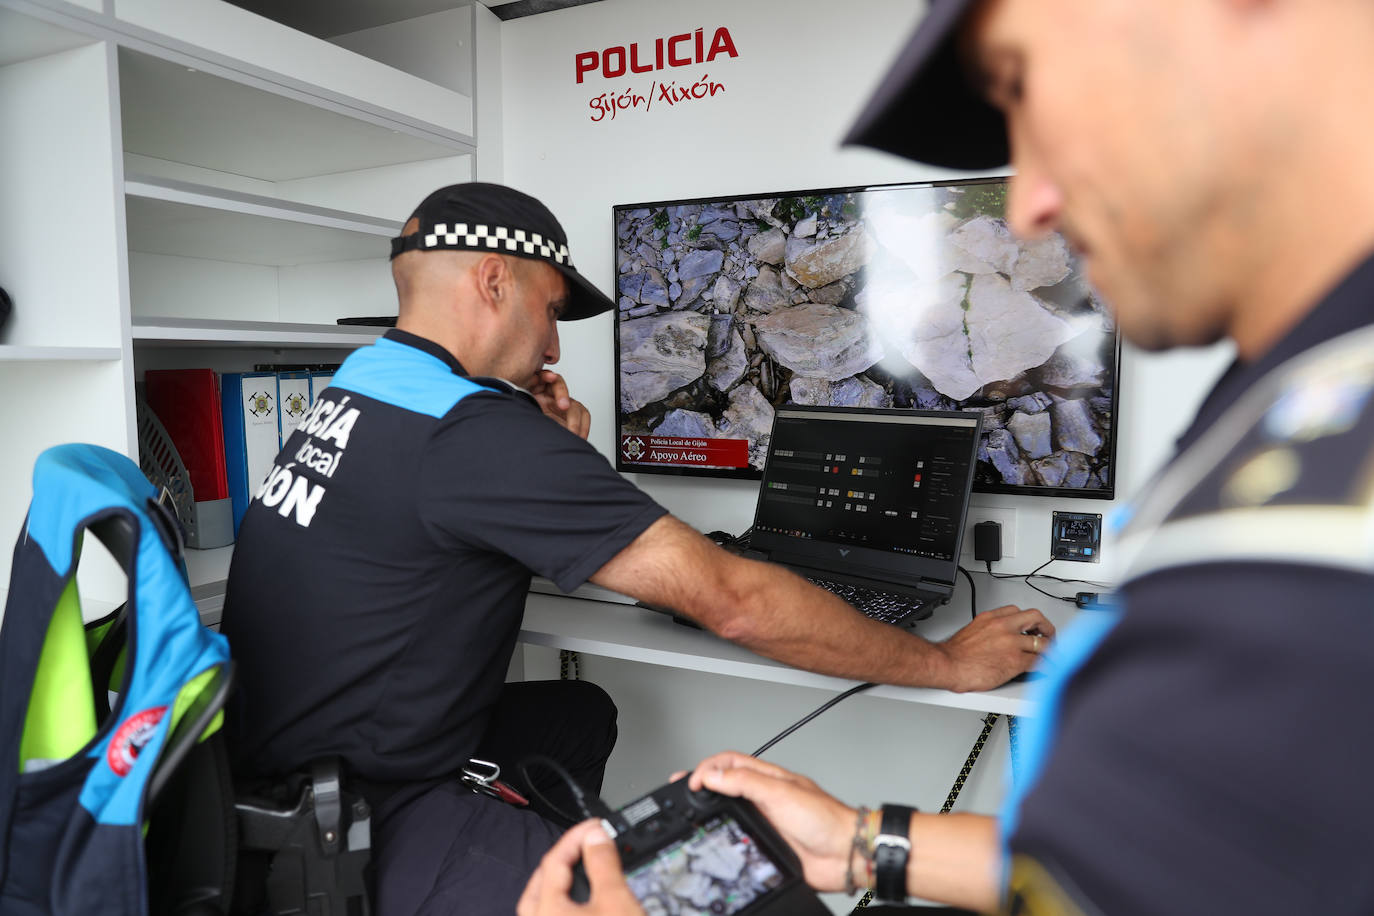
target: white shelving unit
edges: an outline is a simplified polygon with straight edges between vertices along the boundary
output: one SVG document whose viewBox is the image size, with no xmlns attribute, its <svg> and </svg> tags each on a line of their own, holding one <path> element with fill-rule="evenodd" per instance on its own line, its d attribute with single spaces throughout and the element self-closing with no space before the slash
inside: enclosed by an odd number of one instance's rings
<svg viewBox="0 0 1374 916">
<path fill-rule="evenodd" d="M 350 349 L 369 344 L 377 338 L 384 329 L 380 327 L 332 326 L 303 324 L 185 319 L 135 318 L 132 328 L 132 336 L 136 342 L 149 346 L 194 347 L 205 346 L 259 349 L 271 347 L 337 348 Z"/>
<path fill-rule="evenodd" d="M 41 362 L 94 360 L 99 361 L 120 360 L 123 351 L 116 347 L 62 347 L 7 345 L 0 345 L 0 361 L 8 362 L 31 361 Z"/>
<path fill-rule="evenodd" d="M 0 235 L 0 282 L 15 300 L 15 313 L 0 334 L 0 437 L 0 538 L 17 532 L 28 503 L 28 476 L 38 452 L 63 441 L 89 441 L 135 456 L 134 389 L 146 367 L 207 366 L 223 371 L 292 360 L 331 362 L 376 339 L 382 328 L 336 325 L 339 317 L 395 314 L 388 245 L 414 204 L 435 187 L 475 177 L 474 98 L 216 0 L 0 0 Z M 231 550 L 193 559 L 197 586 L 223 580 Z M 114 575 L 82 586 L 97 599 L 123 588 Z M 474 7 L 473 35 L 493 28 Z M 9 550 L 0 561 L 0 584 L 8 579 Z"/>
</svg>

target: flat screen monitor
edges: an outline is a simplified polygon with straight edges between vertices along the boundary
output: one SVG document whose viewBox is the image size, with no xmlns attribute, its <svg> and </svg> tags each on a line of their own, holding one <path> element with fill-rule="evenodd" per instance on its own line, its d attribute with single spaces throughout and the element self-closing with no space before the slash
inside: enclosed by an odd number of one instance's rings
<svg viewBox="0 0 1374 916">
<path fill-rule="evenodd" d="M 1065 239 L 1057 234 L 1032 242 L 1014 238 L 1004 218 L 1008 179 L 996 178 L 630 204 L 614 207 L 616 291 L 617 468 L 623 471 L 758 479 L 762 471 L 775 411 L 784 405 L 978 411 L 983 415 L 974 491 L 1107 498 L 1114 496 L 1119 337 L 1112 316 L 1088 285 Z"/>
</svg>

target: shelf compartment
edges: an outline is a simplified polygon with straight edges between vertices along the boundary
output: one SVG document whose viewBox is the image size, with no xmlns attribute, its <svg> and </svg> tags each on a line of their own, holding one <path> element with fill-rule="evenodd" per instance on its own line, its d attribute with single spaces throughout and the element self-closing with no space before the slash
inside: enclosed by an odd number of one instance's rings
<svg viewBox="0 0 1374 916">
<path fill-rule="evenodd" d="M 154 17 L 140 17 L 135 25 L 172 35 L 203 6 L 231 12 L 238 21 L 228 29 L 242 33 L 261 32 L 247 43 L 267 53 L 239 53 L 195 35 L 189 56 L 174 41 L 156 56 L 124 48 L 119 55 L 127 151 L 277 182 L 473 151 L 471 99 L 327 42 L 297 32 L 215 0 L 138 0 L 137 5 L 164 6 Z M 309 47 L 292 52 L 272 45 L 280 37 Z"/>
<path fill-rule="evenodd" d="M 337 326 L 288 323 L 208 320 L 181 318 L 145 317 L 134 317 L 131 336 L 136 344 L 147 346 L 201 346 L 263 348 L 290 347 L 351 349 L 370 344 L 387 329 L 381 327 Z"/>
<path fill-rule="evenodd" d="M 225 189 L 162 177 L 131 174 L 126 176 L 125 193 L 131 196 L 308 225 L 390 238 L 399 234 L 402 223 L 394 221 L 267 196 Z"/>
<path fill-rule="evenodd" d="M 389 253 L 388 239 L 400 233 L 401 223 L 265 197 L 176 181 L 137 176 L 125 182 L 129 250 L 144 253 L 277 267 L 356 260 L 385 259 Z"/>
</svg>

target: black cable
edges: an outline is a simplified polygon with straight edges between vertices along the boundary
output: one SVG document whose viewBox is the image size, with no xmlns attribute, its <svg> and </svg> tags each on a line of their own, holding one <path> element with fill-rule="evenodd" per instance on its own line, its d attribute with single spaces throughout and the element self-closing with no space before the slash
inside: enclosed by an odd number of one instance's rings
<svg viewBox="0 0 1374 916">
<path fill-rule="evenodd" d="M 1039 578 L 1045 578 L 1067 584 L 1076 583 L 1091 585 L 1100 589 L 1109 590 L 1113 587 L 1110 584 L 1081 579 L 1067 578 L 1046 574 L 1040 574 Z"/>
<path fill-rule="evenodd" d="M 971 596 L 971 617 L 976 618 L 977 611 L 976 586 L 969 572 L 962 565 L 958 565 L 958 571 L 963 574 L 969 584 Z"/>
<path fill-rule="evenodd" d="M 517 766 L 527 786 L 535 796 L 568 823 L 590 818 L 610 819 L 614 817 L 613 812 L 599 796 L 589 796 L 585 790 L 559 762 L 544 755 L 534 754 L 521 759 Z M 569 788 L 582 814 L 582 818 L 571 817 L 544 795 L 529 776 L 529 768 L 532 763 L 551 770 L 561 777 Z"/>
<path fill-rule="evenodd" d="M 1040 588 L 1029 580 L 1038 574 L 1040 570 L 1054 560 L 1051 558 L 1028 574 L 996 574 L 991 569 L 991 561 L 985 561 L 988 574 L 994 578 L 1005 579 L 1024 579 L 1027 586 L 1045 596 L 1070 603 L 1077 603 L 1075 598 L 1057 595 Z M 1041 576 L 1047 578 L 1055 577 Z"/>
<path fill-rule="evenodd" d="M 589 818 L 609 819 L 613 822 L 616 816 L 599 796 L 590 796 L 560 763 L 544 755 L 535 754 L 525 757 L 518 763 L 517 767 L 530 791 L 544 804 L 566 821 L 571 823 L 579 819 L 570 816 L 540 791 L 529 773 L 530 765 L 539 765 L 551 770 L 564 780 L 576 801 L 584 819 Z M 750 756 L 758 757 L 780 741 L 848 697 L 875 687 L 877 683 L 867 682 L 855 686 L 835 696 L 775 736 L 753 752 Z"/>
<path fill-rule="evenodd" d="M 993 573 L 990 568 L 990 561 L 986 561 L 988 568 L 988 573 L 995 578 L 1029 578 L 1033 576 L 1048 579 L 1066 584 L 1077 583 L 1091 585 L 1100 589 L 1109 590 L 1113 587 L 1109 584 L 1082 579 L 1061 577 L 1038 572 L 1056 559 L 1052 557 L 1029 574 L 1001 574 Z"/>
<path fill-rule="evenodd" d="M 996 573 L 991 570 L 991 560 L 985 560 L 987 572 L 991 577 L 1001 579 L 1010 579 L 1029 578 L 1038 574 L 1041 569 L 1053 562 L 1053 558 L 1046 561 L 1030 573 L 1024 574 L 1008 574 Z"/>
<path fill-rule="evenodd" d="M 851 696 L 877 686 L 875 683 L 868 682 L 857 685 L 834 697 L 768 741 L 749 756 L 758 757 L 774 745 L 841 701 Z"/>
</svg>

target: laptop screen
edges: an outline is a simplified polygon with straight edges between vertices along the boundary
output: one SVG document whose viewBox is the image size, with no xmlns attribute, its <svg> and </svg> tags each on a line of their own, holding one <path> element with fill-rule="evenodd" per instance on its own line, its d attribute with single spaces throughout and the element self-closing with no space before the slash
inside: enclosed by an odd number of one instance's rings
<svg viewBox="0 0 1374 916">
<path fill-rule="evenodd" d="M 775 560 L 882 578 L 909 585 L 924 579 L 952 584 L 956 571 L 980 431 L 981 413 L 786 406 L 777 411 L 756 510 L 753 545 L 772 554 Z"/>
</svg>

